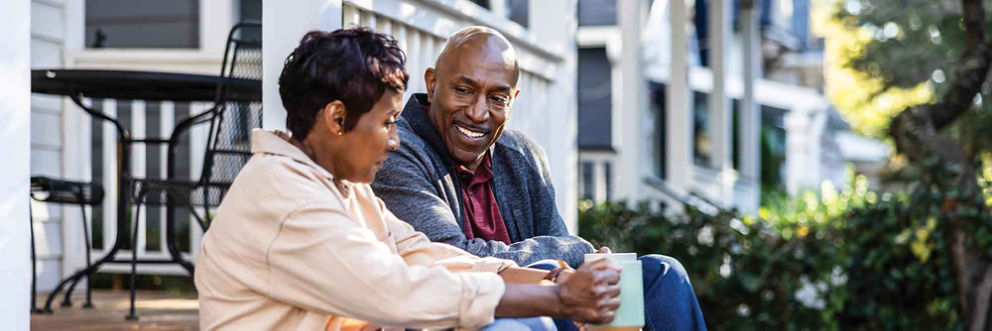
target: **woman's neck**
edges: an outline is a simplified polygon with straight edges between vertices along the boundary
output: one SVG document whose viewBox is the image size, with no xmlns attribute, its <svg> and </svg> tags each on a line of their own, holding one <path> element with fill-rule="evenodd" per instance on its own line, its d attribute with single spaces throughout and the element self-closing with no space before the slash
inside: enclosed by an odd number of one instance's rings
<svg viewBox="0 0 992 331">
<path fill-rule="evenodd" d="M 348 196 L 349 184 L 334 172 L 334 166 L 331 157 L 319 154 L 315 151 L 328 149 L 321 149 L 318 142 L 320 139 L 316 137 L 309 136 L 302 142 L 295 138 L 290 138 L 289 142 L 298 148 L 313 161 L 319 166 L 323 168 L 332 175 L 332 181 L 343 195 Z"/>
</svg>

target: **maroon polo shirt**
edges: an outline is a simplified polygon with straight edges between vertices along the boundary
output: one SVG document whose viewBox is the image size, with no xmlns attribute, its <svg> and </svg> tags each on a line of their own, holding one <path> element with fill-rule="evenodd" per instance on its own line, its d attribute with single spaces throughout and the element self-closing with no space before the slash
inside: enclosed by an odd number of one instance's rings
<svg viewBox="0 0 992 331">
<path fill-rule="evenodd" d="M 490 156 L 487 151 L 481 164 L 474 173 L 459 164 L 457 171 L 460 178 L 460 186 L 465 212 L 465 224 L 464 231 L 467 239 L 480 238 L 488 241 L 492 240 L 501 241 L 509 245 L 511 241 L 509 237 L 491 185 L 493 175 Z"/>
</svg>

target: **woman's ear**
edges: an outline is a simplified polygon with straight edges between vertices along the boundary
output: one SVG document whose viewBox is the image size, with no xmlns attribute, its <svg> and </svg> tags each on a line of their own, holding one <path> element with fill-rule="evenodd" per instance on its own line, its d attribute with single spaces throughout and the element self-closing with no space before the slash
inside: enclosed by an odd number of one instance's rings
<svg viewBox="0 0 992 331">
<path fill-rule="evenodd" d="M 345 105 L 338 99 L 327 104 L 318 116 L 322 117 L 323 121 L 327 127 L 329 132 L 339 135 L 344 134 L 344 123 L 347 113 Z"/>
</svg>

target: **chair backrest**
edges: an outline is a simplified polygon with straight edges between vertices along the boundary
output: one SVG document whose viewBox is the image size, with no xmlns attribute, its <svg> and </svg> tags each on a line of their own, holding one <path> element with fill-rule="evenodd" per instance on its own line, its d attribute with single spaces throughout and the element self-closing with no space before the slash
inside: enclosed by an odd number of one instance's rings
<svg viewBox="0 0 992 331">
<path fill-rule="evenodd" d="M 200 201 L 207 208 L 218 205 L 230 184 L 251 156 L 250 144 L 251 130 L 262 126 L 261 90 L 251 102 L 228 100 L 225 86 L 221 85 L 218 89 L 215 112 L 211 121 L 200 182 L 204 187 Z M 230 31 L 226 47 L 221 77 L 260 80 L 262 75 L 261 24 L 256 22 L 242 22 L 234 26 Z"/>
</svg>

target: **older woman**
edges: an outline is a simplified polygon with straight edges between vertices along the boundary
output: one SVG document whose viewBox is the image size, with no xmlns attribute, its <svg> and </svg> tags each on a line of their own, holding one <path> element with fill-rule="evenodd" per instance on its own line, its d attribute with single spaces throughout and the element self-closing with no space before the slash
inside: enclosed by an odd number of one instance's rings
<svg viewBox="0 0 992 331">
<path fill-rule="evenodd" d="M 287 127 L 293 134 L 256 130 L 252 134 L 252 157 L 232 185 L 203 241 L 194 279 L 199 292 L 201 328 L 207 329 L 344 329 L 374 325 L 427 328 L 442 327 L 479 328 L 493 323 L 495 317 L 552 316 L 584 322 L 607 322 L 619 304 L 618 269 L 608 263 L 588 264 L 576 271 L 520 269 L 512 261 L 477 257 L 451 246 L 432 242 L 392 215 L 368 186 L 391 151 L 399 146 L 395 122 L 403 106 L 401 97 L 409 77 L 404 68 L 405 56 L 391 38 L 362 29 L 345 29 L 328 33 L 316 31 L 306 34 L 296 49 L 287 58 L 279 80 L 280 95 L 287 112 Z"/>
</svg>

